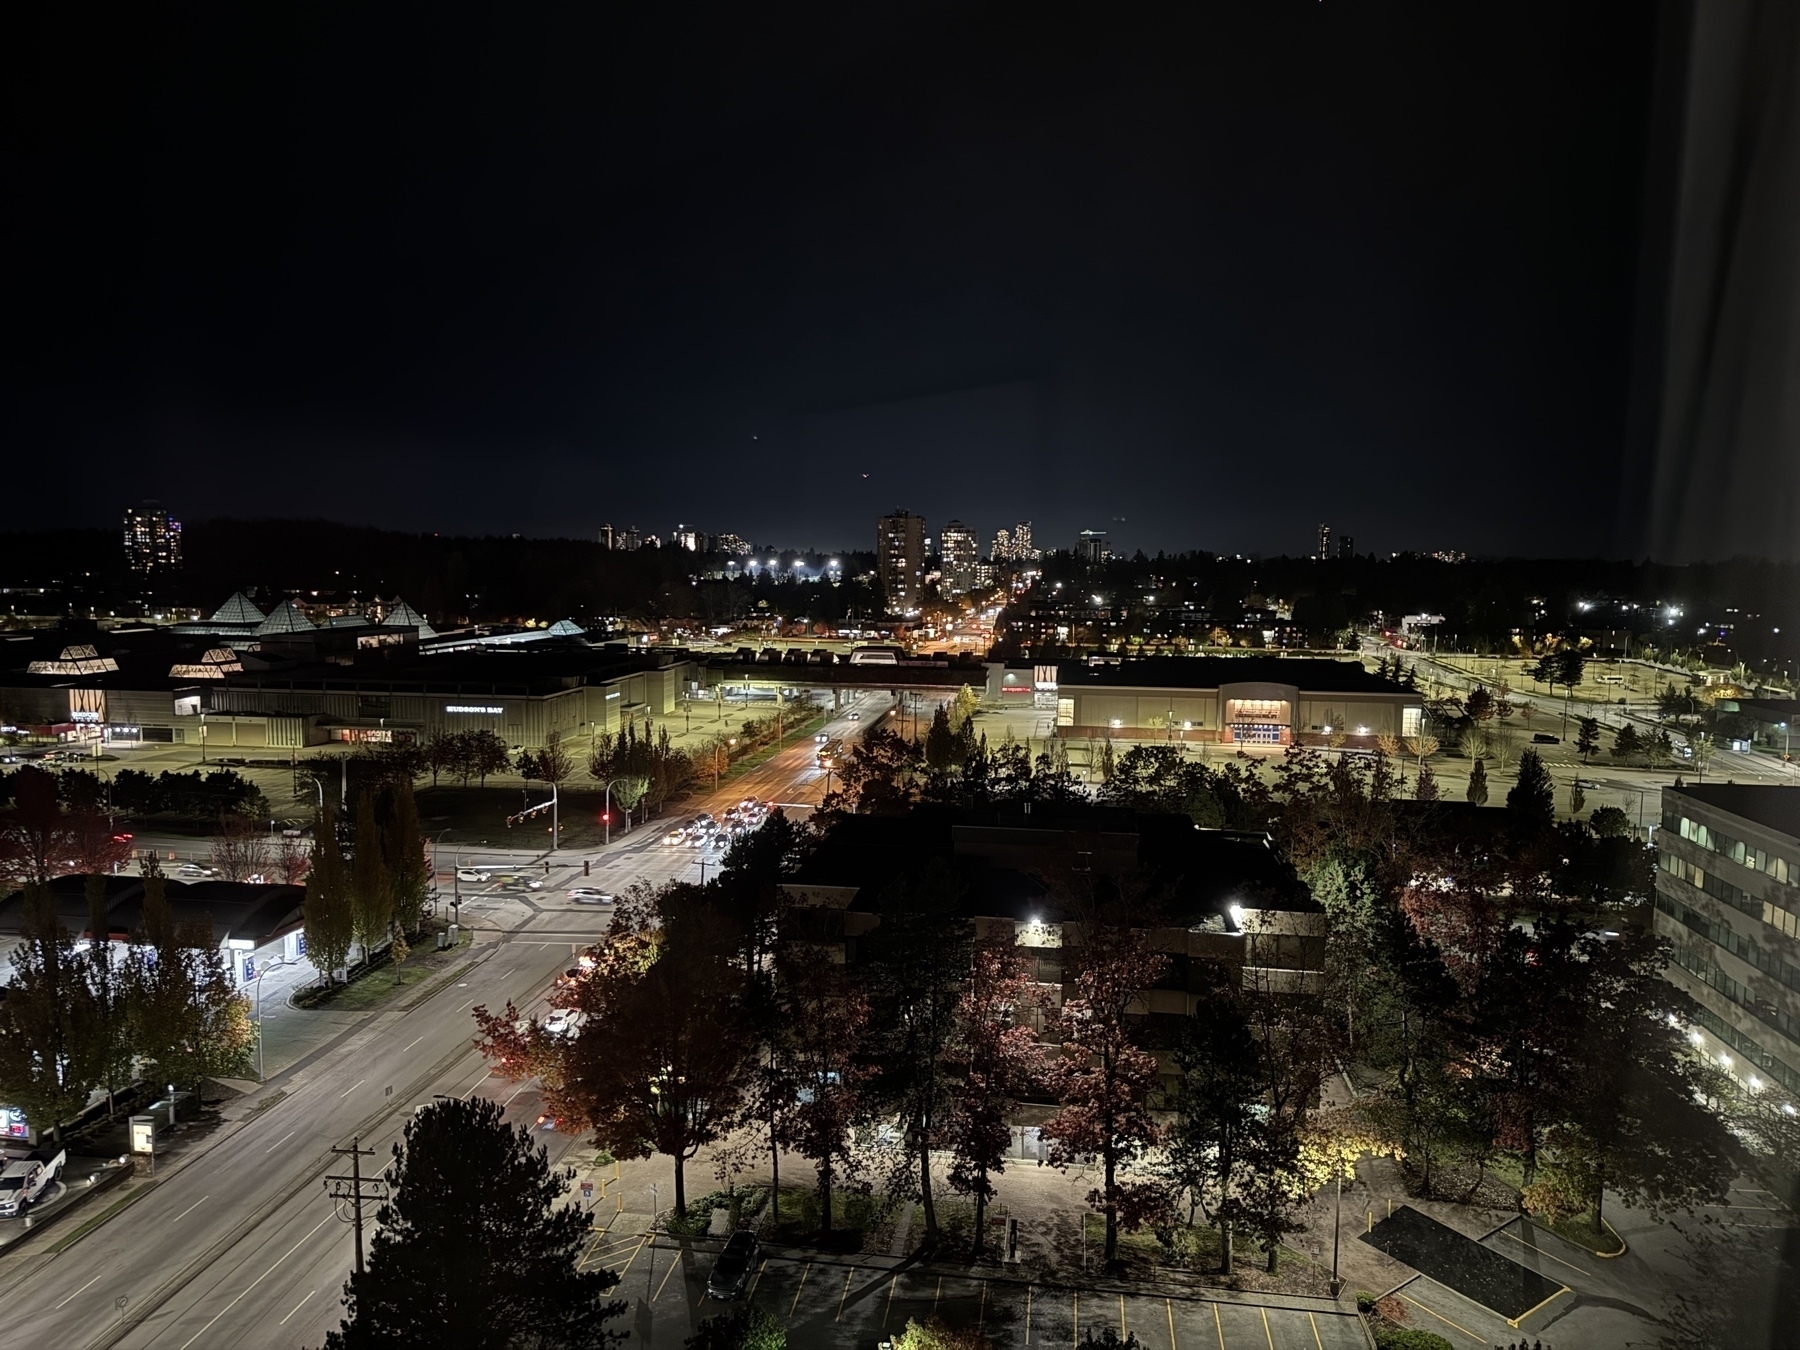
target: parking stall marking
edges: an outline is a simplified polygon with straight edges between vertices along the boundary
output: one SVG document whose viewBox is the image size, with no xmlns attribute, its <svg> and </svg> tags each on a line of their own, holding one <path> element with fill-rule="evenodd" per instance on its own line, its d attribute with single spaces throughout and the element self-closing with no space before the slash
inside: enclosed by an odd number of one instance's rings
<svg viewBox="0 0 1800 1350">
<path fill-rule="evenodd" d="M 1425 1312 L 1439 1321 L 1457 1330 L 1478 1343 L 1484 1345 L 1489 1343 L 1486 1338 L 1478 1335 L 1405 1294 L 1396 1292 L 1396 1296 Z"/>
<path fill-rule="evenodd" d="M 768 1262 L 768 1257 L 763 1257 L 759 1263 L 757 1271 L 746 1294 L 747 1299 L 753 1299 L 755 1291 Z"/>
<path fill-rule="evenodd" d="M 1215 1327 L 1218 1339 L 1219 1350 L 1225 1350 L 1225 1344 L 1219 1307 L 1218 1303 L 1212 1303 L 1212 1308 L 1215 1318 Z"/>
<path fill-rule="evenodd" d="M 662 1281 L 658 1286 L 656 1292 L 651 1300 L 652 1304 L 660 1298 L 669 1280 L 680 1266 L 679 1256 L 672 1258 L 669 1267 Z"/>
<path fill-rule="evenodd" d="M 890 1285 L 884 1310 L 883 1327 L 886 1327 L 897 1282 L 897 1273 L 890 1281 Z"/>
<path fill-rule="evenodd" d="M 1173 1301 L 1165 1298 L 1163 1302 L 1163 1311 L 1169 1315 L 1169 1350 L 1175 1350 L 1175 1305 Z"/>
<path fill-rule="evenodd" d="M 984 1279 L 981 1287 L 980 1304 L 978 1309 L 977 1334 L 981 1332 L 985 1318 L 985 1307 L 988 1285 L 988 1281 Z"/>
<path fill-rule="evenodd" d="M 1025 1327 L 1025 1343 L 1028 1347 L 1031 1343 L 1032 1286 L 1027 1285 L 1027 1293 Z"/>
<path fill-rule="evenodd" d="M 1269 1350 L 1275 1350 L 1274 1342 L 1266 1308 L 1259 1305 L 1259 1310 Z"/>
<path fill-rule="evenodd" d="M 1307 1315 L 1313 1334 L 1315 1342 L 1316 1350 L 1323 1350 L 1322 1341 L 1316 1319 L 1313 1313 L 1309 1311 Z"/>
<path fill-rule="evenodd" d="M 852 1278 L 855 1272 L 856 1267 L 850 1266 L 847 1270 L 843 1289 L 840 1296 L 840 1300 L 835 1321 L 841 1322 L 842 1314 Z"/>
<path fill-rule="evenodd" d="M 790 1307 L 788 1318 L 791 1322 L 806 1281 L 812 1267 L 812 1262 L 808 1261 L 802 1273 L 801 1280 L 797 1286 L 793 1301 Z"/>
</svg>

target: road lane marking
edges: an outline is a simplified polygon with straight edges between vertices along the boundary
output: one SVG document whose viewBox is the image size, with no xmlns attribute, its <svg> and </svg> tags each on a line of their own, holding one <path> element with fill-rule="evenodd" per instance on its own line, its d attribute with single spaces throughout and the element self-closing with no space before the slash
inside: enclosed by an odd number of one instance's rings
<svg viewBox="0 0 1800 1350">
<path fill-rule="evenodd" d="M 260 1276 L 241 1292 L 179 1349 L 186 1350 L 207 1333 L 220 1318 L 240 1301 L 321 1228 L 336 1218 L 335 1210 L 323 1219 Z"/>
<path fill-rule="evenodd" d="M 492 1070 L 484 1066 L 477 1078 L 470 1084 L 467 1092 L 458 1094 L 461 1097 L 465 1099 L 473 1094 L 474 1089 L 492 1075 Z"/>
<path fill-rule="evenodd" d="M 1316 1350 L 1323 1350 L 1322 1341 L 1314 1314 L 1309 1311 L 1308 1314 L 1310 1324 L 1314 1335 Z"/>
<path fill-rule="evenodd" d="M 846 1269 L 846 1277 L 843 1290 L 840 1296 L 840 1302 L 835 1321 L 841 1322 L 842 1313 L 855 1268 L 852 1266 Z"/>
<path fill-rule="evenodd" d="M 190 1213 L 201 1204 L 211 1197 L 208 1194 L 203 1196 L 170 1220 L 171 1224 L 175 1223 Z"/>
<path fill-rule="evenodd" d="M 316 1292 L 316 1289 L 308 1293 L 282 1320 L 278 1325 L 286 1325 L 287 1321 L 304 1306 Z"/>
<path fill-rule="evenodd" d="M 884 1308 L 883 1328 L 885 1329 L 890 1312 L 892 1300 L 897 1282 L 897 1274 L 890 1279 L 890 1286 Z"/>
<path fill-rule="evenodd" d="M 367 1082 L 367 1080 L 363 1079 L 352 1085 L 340 1094 L 340 1100 L 346 1097 L 352 1092 Z"/>
<path fill-rule="evenodd" d="M 1126 1312 L 1125 1297 L 1121 1292 L 1119 1296 L 1120 1322 L 1119 1331 L 1121 1341 L 1127 1340 Z"/>
<path fill-rule="evenodd" d="M 103 1272 L 95 1276 L 56 1305 L 55 1309 L 60 1309 L 73 1300 L 94 1283 L 110 1272 Z"/>
<path fill-rule="evenodd" d="M 985 1300 L 989 1282 L 985 1279 L 982 1283 L 980 1304 L 978 1310 L 977 1332 L 980 1332 L 984 1323 L 985 1313 Z"/>
<path fill-rule="evenodd" d="M 1079 1345 L 1079 1291 L 1074 1291 L 1072 1298 L 1072 1341 Z"/>
<path fill-rule="evenodd" d="M 403 1053 L 417 1045 L 420 1041 L 424 1039 L 425 1034 L 423 1033 L 416 1038 L 405 1047 L 403 1047 Z"/>
<path fill-rule="evenodd" d="M 789 1320 L 792 1318 L 811 1268 L 812 1262 L 809 1261 L 803 1270 L 802 1278 L 797 1286 L 793 1301 L 790 1307 Z"/>
<path fill-rule="evenodd" d="M 265 1154 L 273 1151 L 288 1139 L 292 1138 L 296 1132 L 291 1130 L 280 1139 L 265 1149 Z"/>
</svg>

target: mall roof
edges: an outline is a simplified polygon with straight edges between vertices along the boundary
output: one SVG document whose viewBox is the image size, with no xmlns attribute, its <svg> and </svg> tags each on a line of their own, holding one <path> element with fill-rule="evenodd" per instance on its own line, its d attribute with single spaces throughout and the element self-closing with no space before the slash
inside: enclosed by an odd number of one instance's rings
<svg viewBox="0 0 1800 1350">
<path fill-rule="evenodd" d="M 300 927 L 305 887 L 208 880 L 190 884 L 168 879 L 165 894 L 176 923 L 198 920 L 207 923 L 216 944 L 236 939 L 262 945 Z M 105 876 L 109 936 L 122 941 L 141 928 L 144 881 L 134 875 Z M 70 932 L 82 936 L 90 929 L 85 875 L 58 877 L 50 883 L 61 921 Z M 23 893 L 16 891 L 0 899 L 0 935 L 19 937 L 22 931 Z"/>
<path fill-rule="evenodd" d="M 1794 838 L 1800 838 L 1800 787 L 1722 783 L 1706 783 L 1663 788 L 1665 793 L 1674 793 Z"/>
<path fill-rule="evenodd" d="M 1100 663 L 1058 662 L 1059 686 L 1150 688 L 1215 689 L 1225 684 L 1268 683 L 1291 685 L 1304 691 L 1337 694 L 1359 693 L 1397 695 L 1413 692 L 1394 682 L 1372 674 L 1358 662 L 1315 658 L 1184 656 L 1155 657 Z"/>
<path fill-rule="evenodd" d="M 1265 834 L 1199 829 L 1186 817 L 1080 804 L 1009 803 L 990 808 L 920 806 L 900 816 L 850 816 L 838 821 L 788 884 L 798 891 L 809 887 L 856 888 L 852 910 L 878 910 L 884 884 L 933 857 L 947 861 L 963 876 L 967 916 L 1064 920 L 1054 889 L 1059 878 L 1084 875 L 1112 876 L 1129 884 L 1137 876 L 1166 903 L 1165 922 L 1188 927 L 1224 919 L 1233 904 L 1254 901 L 1249 907 L 1282 910 L 1316 910 L 1309 892 L 1274 853 Z"/>
</svg>

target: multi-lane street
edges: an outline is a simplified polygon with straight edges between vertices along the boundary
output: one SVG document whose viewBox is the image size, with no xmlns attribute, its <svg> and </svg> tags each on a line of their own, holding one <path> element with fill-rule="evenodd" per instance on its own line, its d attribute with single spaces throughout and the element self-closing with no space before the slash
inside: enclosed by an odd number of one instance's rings
<svg viewBox="0 0 1800 1350">
<path fill-rule="evenodd" d="M 348 1159 L 330 1152 L 355 1140 L 376 1152 L 363 1160 L 366 1171 L 380 1171 L 412 1110 L 439 1095 L 494 1095 L 522 1124 L 535 1122 L 540 1108 L 533 1088 L 491 1077 L 472 1044 L 471 1008 L 514 1001 L 526 1012 L 542 1009 L 550 983 L 576 949 L 601 937 L 612 911 L 570 901 L 567 888 L 582 883 L 616 891 L 634 882 L 698 877 L 719 859 L 661 841 L 668 822 L 656 822 L 595 853 L 570 857 L 482 851 L 461 861 L 531 870 L 545 881 L 537 892 L 495 883 L 462 883 L 462 917 L 475 931 L 471 964 L 417 1005 L 378 1012 L 344 1026 L 315 1051 L 273 1075 L 208 1145 L 185 1155 L 103 1224 L 58 1251 L 82 1220 L 0 1263 L 0 1323 L 7 1344 L 42 1346 L 140 1346 L 171 1350 L 239 1346 L 317 1346 L 342 1315 L 338 1299 L 353 1262 L 351 1227 L 327 1193 L 323 1178 L 347 1170 Z M 810 737 L 692 802 L 689 815 L 753 796 L 803 810 L 816 803 L 825 784 Z M 867 698 L 827 729 L 833 736 L 851 733 L 885 711 L 886 700 Z M 545 1131 L 553 1157 L 579 1146 L 576 1138 Z M 444 871 L 439 886 L 450 893 L 452 877 Z"/>
</svg>

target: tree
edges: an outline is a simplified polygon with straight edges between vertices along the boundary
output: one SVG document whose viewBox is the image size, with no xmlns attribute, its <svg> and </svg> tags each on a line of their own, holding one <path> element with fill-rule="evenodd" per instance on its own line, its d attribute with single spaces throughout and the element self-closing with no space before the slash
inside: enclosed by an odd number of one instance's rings
<svg viewBox="0 0 1800 1350">
<path fill-rule="evenodd" d="M 375 944 L 388 936 L 394 912 L 392 882 L 382 854 L 382 833 L 377 819 L 373 792 L 365 791 L 358 796 L 355 820 L 354 848 L 350 873 L 350 895 L 353 935 L 366 960 L 373 952 Z"/>
<path fill-rule="evenodd" d="M 872 1011 L 870 1045 L 876 1072 L 870 1095 L 893 1106 L 905 1124 L 907 1146 L 914 1152 L 927 1247 L 936 1245 L 938 1226 L 931 1171 L 931 1151 L 940 1141 L 952 1091 L 946 1054 L 955 1033 L 958 1009 L 973 958 L 974 924 L 960 915 L 963 887 L 945 863 L 934 860 L 882 890 L 880 923 L 859 945 L 859 956 L 868 962 L 867 981 Z"/>
<path fill-rule="evenodd" d="M 83 1031 L 94 1031 L 89 987 L 71 937 L 58 916 L 56 898 L 44 882 L 32 882 L 25 887 L 21 919 L 22 940 L 12 953 L 12 976 L 0 1005 L 0 1099 L 24 1111 L 28 1119 L 56 1139 L 63 1124 L 84 1109 L 98 1078 L 94 1056 L 84 1044 Z"/>
<path fill-rule="evenodd" d="M 868 1000 L 860 985 L 847 979 L 843 967 L 824 950 L 790 942 L 778 957 L 779 1025 L 775 1056 L 777 1089 L 789 1104 L 781 1123 L 784 1143 L 815 1164 L 822 1234 L 832 1229 L 834 1185 L 849 1163 L 852 1129 L 865 1112 L 864 1091 L 870 1072 L 860 1053 L 869 1018 Z"/>
<path fill-rule="evenodd" d="M 349 877 L 339 844 L 336 812 L 328 803 L 315 818 L 313 830 L 314 845 L 312 866 L 306 880 L 306 891 L 302 906 L 303 932 L 308 956 L 326 983 L 330 983 L 336 971 L 347 964 L 355 927 Z"/>
<path fill-rule="evenodd" d="M 1439 801 L 1440 792 L 1435 779 L 1435 775 L 1429 763 L 1420 762 L 1414 788 L 1414 799 L 1421 801 Z"/>
<path fill-rule="evenodd" d="M 519 754 L 516 768 L 521 776 L 529 781 L 539 781 L 556 787 L 573 775 L 575 766 L 574 760 L 562 746 L 560 731 L 552 729 L 546 734 L 544 746 L 538 751 L 522 750 Z"/>
<path fill-rule="evenodd" d="M 510 765 L 511 757 L 506 741 L 497 733 L 486 728 L 461 734 L 467 739 L 460 764 L 465 786 L 470 775 L 478 776 L 480 786 L 485 787 L 485 777 L 502 772 Z"/>
<path fill-rule="evenodd" d="M 389 808 L 384 833 L 384 866 L 390 879 L 393 915 L 401 931 L 416 934 L 422 924 L 424 905 L 431 888 L 431 871 L 426 862 L 425 843 L 421 830 L 411 781 L 407 779 L 394 783 L 389 790 Z"/>
<path fill-rule="evenodd" d="M 1011 1120 L 1019 1099 L 1033 1094 L 1043 1072 L 1042 1051 L 1033 1028 L 1023 1017 L 1042 1008 L 1037 988 L 1025 971 L 1023 954 L 1010 942 L 978 942 L 958 1007 L 957 1032 L 947 1057 L 961 1075 L 946 1128 L 946 1141 L 952 1158 L 948 1181 L 953 1191 L 975 1198 L 972 1259 L 980 1257 L 985 1239 L 986 1207 L 994 1192 L 991 1176 L 1003 1173 L 1012 1137 Z"/>
<path fill-rule="evenodd" d="M 1078 962 L 1075 991 L 1055 1020 L 1062 1038 L 1061 1053 L 1046 1075 L 1061 1107 L 1042 1128 L 1052 1165 L 1065 1169 L 1085 1157 L 1099 1160 L 1103 1184 L 1087 1194 L 1088 1205 L 1105 1216 L 1104 1261 L 1116 1262 L 1119 1228 L 1135 1228 L 1160 1208 L 1160 1191 L 1145 1183 L 1121 1183 L 1118 1170 L 1140 1158 L 1159 1138 L 1146 1101 L 1157 1080 L 1155 1056 L 1140 1047 L 1127 1014 L 1144 989 L 1154 985 L 1168 967 L 1168 957 L 1150 949 L 1144 934 L 1124 924 L 1098 921 L 1084 925 L 1081 944 L 1065 954 Z"/>
<path fill-rule="evenodd" d="M 63 874 L 108 872 L 131 855 L 128 843 L 115 837 L 104 816 L 90 808 L 78 806 L 65 810 L 58 799 L 57 777 L 31 764 L 12 774 L 8 781 L 13 797 L 13 809 L 0 819 L 0 878 L 19 883 L 48 880 Z"/>
<path fill-rule="evenodd" d="M 131 1041 L 121 972 L 114 958 L 106 877 L 90 874 L 84 883 L 88 908 L 88 949 L 85 967 L 86 990 L 76 999 L 82 1015 L 81 1043 L 97 1085 L 107 1090 L 111 1113 L 114 1093 L 131 1082 L 135 1056 Z"/>
<path fill-rule="evenodd" d="M 698 1150 L 722 1138 L 737 1123 L 753 1073 L 753 1037 L 742 1007 L 745 974 L 734 962 L 733 930 L 700 887 L 677 883 L 625 898 L 594 970 L 562 995 L 561 1004 L 586 1015 L 575 1036 L 553 1039 L 533 1024 L 521 1032 L 517 1010 L 510 1004 L 500 1016 L 477 1008 L 482 1050 L 498 1070 L 519 1078 L 540 1074 L 553 1112 L 570 1126 L 592 1128 L 598 1144 L 617 1157 L 668 1156 L 674 1164 L 676 1214 L 686 1214 L 685 1166 Z"/>
<path fill-rule="evenodd" d="M 1506 804 L 1510 810 L 1536 823 L 1547 826 L 1554 822 L 1554 790 L 1552 780 L 1540 757 L 1535 750 L 1528 749 L 1520 757 L 1517 780 L 1508 793 Z"/>
<path fill-rule="evenodd" d="M 244 882 L 267 873 L 270 868 L 269 840 L 260 823 L 241 814 L 235 813 L 219 817 L 217 830 L 211 841 L 208 862 L 221 881 Z"/>
<path fill-rule="evenodd" d="M 346 1283 L 344 1322 L 326 1337 L 327 1350 L 418 1350 L 449 1345 L 478 1350 L 584 1350 L 621 1344 L 626 1336 L 604 1325 L 625 1312 L 625 1303 L 607 1298 L 619 1279 L 603 1266 L 583 1271 L 580 1262 L 591 1236 L 587 1217 L 577 1205 L 560 1204 L 574 1173 L 554 1171 L 526 1128 L 506 1125 L 500 1105 L 479 1099 L 440 1099 L 411 1116 L 385 1176 L 391 1192 L 378 1211 L 367 1267 Z"/>
<path fill-rule="evenodd" d="M 1484 762 L 1477 758 L 1474 762 L 1466 792 L 1466 798 L 1472 805 L 1481 806 L 1486 804 L 1489 794 Z"/>
<path fill-rule="evenodd" d="M 145 874 L 141 927 L 122 972 L 122 987 L 135 1049 L 146 1062 L 152 1081 L 194 1084 L 197 1091 L 208 1076 L 235 1076 L 248 1072 L 254 1041 L 248 999 L 236 988 L 229 965 L 215 943 L 209 919 L 176 921 L 166 900 L 164 878 L 153 872 Z"/>
<path fill-rule="evenodd" d="M 1643 751 L 1638 730 L 1633 724 L 1628 723 L 1616 733 L 1613 750 L 1614 758 L 1624 761 L 1628 761 Z"/>
<path fill-rule="evenodd" d="M 1600 727 L 1596 718 L 1582 718 L 1578 723 L 1576 748 L 1584 764 L 1588 763 L 1591 757 L 1599 749 Z"/>
<path fill-rule="evenodd" d="M 927 767 L 936 772 L 943 772 L 954 768 L 959 761 L 962 743 L 952 726 L 948 708 L 940 702 L 934 713 L 924 741 L 924 757 Z"/>
<path fill-rule="evenodd" d="M 283 885 L 299 885 L 305 881 L 311 866 L 311 856 L 296 835 L 284 831 L 277 840 L 270 865 L 274 874 Z"/>
</svg>

